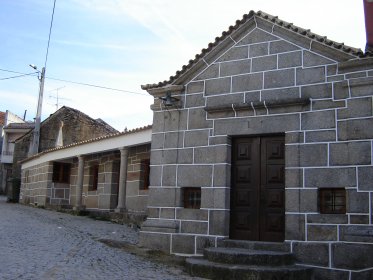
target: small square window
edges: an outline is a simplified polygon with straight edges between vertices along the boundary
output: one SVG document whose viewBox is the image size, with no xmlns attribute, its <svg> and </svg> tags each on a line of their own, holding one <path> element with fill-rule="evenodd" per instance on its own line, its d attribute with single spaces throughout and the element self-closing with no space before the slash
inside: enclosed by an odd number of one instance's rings
<svg viewBox="0 0 373 280">
<path fill-rule="evenodd" d="M 188 208 L 199 209 L 201 206 L 201 188 L 196 188 L 188 187 L 183 189 L 184 199 L 184 208 Z"/>
<path fill-rule="evenodd" d="M 327 188 L 323 189 L 319 189 L 319 197 L 320 213 L 323 214 L 345 214 L 346 212 L 346 193 L 345 189 L 341 188 Z"/>
</svg>

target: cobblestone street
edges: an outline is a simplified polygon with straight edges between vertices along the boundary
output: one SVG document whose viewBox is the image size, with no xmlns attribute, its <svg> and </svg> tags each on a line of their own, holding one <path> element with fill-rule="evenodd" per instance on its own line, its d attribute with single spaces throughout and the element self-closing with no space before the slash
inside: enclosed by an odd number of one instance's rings
<svg viewBox="0 0 373 280">
<path fill-rule="evenodd" d="M 178 266 L 167 265 L 152 261 L 117 248 L 110 247 L 97 240 L 102 239 L 108 239 L 116 241 L 122 241 L 137 244 L 138 232 L 124 225 L 115 224 L 105 221 L 99 221 L 88 218 L 30 207 L 18 204 L 6 203 L 6 197 L 0 197 L 0 239 L 1 243 L 0 256 L 0 279 L 116 279 L 196 279 L 189 276 Z"/>
</svg>

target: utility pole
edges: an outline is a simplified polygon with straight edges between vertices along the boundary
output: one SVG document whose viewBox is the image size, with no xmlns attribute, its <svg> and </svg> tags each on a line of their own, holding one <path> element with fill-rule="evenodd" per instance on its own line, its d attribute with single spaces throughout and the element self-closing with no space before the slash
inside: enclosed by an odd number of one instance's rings
<svg viewBox="0 0 373 280">
<path fill-rule="evenodd" d="M 33 140 L 31 144 L 29 152 L 29 157 L 38 153 L 40 137 L 40 133 L 41 115 L 42 110 L 43 94 L 44 89 L 45 71 L 45 67 L 43 67 L 41 72 L 40 73 L 40 78 L 38 78 L 40 83 L 39 86 L 39 94 L 38 101 L 37 112 L 35 120 L 35 126 L 33 136 Z M 36 70 L 37 70 L 37 67 L 33 65 L 29 65 Z"/>
</svg>

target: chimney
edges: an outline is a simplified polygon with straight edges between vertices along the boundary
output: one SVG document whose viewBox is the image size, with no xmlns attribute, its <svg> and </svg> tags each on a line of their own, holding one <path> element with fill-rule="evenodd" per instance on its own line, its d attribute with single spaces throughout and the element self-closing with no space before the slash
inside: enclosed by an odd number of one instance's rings
<svg viewBox="0 0 373 280">
<path fill-rule="evenodd" d="M 365 23 L 366 31 L 366 38 L 367 40 L 365 52 L 373 52 L 373 0 L 363 0 L 364 2 Z"/>
</svg>

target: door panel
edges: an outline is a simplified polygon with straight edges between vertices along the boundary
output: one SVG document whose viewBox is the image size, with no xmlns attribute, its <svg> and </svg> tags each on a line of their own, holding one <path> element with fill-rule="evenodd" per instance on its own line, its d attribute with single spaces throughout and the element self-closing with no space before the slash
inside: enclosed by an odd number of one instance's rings
<svg viewBox="0 0 373 280">
<path fill-rule="evenodd" d="M 280 136 L 270 137 L 240 138 L 233 140 L 232 171 L 231 206 L 231 215 L 230 238 L 235 239 L 269 241 L 284 241 L 284 149 L 284 137 Z"/>
<path fill-rule="evenodd" d="M 244 139 L 237 139 L 233 148 L 233 160 L 235 163 L 232 170 L 232 177 L 234 184 L 234 189 L 231 194 L 231 202 L 234 206 L 234 212 L 231 211 L 231 237 L 237 239 L 246 239 L 247 235 L 250 239 L 254 239 L 258 238 L 258 217 L 255 213 L 255 209 L 258 207 L 259 191 L 256 187 L 259 181 L 259 179 L 257 175 L 259 168 L 256 163 L 260 156 L 260 149 L 258 151 L 259 139 L 253 138 L 246 138 Z"/>
</svg>

